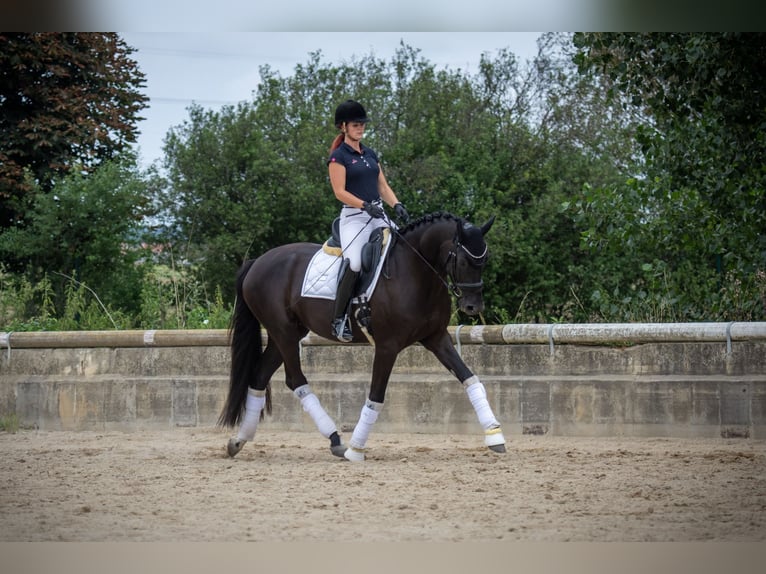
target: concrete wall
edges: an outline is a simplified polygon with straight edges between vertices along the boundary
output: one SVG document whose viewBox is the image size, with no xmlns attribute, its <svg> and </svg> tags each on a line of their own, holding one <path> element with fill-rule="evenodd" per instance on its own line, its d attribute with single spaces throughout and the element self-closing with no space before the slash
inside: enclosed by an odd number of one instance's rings
<svg viewBox="0 0 766 574">
<path fill-rule="evenodd" d="M 521 325 L 450 329 L 464 359 L 486 385 L 490 401 L 507 435 L 524 434 L 716 437 L 766 438 L 766 323 L 657 325 Z M 0 333 L 0 416 L 16 413 L 22 426 L 53 430 L 114 429 L 129 431 L 215 424 L 227 392 L 229 357 L 226 331 L 135 331 L 92 333 Z M 390 432 L 481 433 L 462 386 L 425 350 L 416 345 L 404 351 L 397 360 L 376 430 Z M 320 400 L 342 430 L 352 430 L 367 393 L 374 349 L 368 346 L 334 344 L 311 334 L 301 349 L 305 372 Z M 273 378 L 274 413 L 261 428 L 310 431 L 315 428 L 285 385 L 281 369 Z"/>
</svg>

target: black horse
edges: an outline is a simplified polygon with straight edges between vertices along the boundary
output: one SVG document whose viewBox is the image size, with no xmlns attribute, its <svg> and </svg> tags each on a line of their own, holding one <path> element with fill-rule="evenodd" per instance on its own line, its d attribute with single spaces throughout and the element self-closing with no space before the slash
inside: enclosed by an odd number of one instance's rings
<svg viewBox="0 0 766 574">
<path fill-rule="evenodd" d="M 299 341 L 310 331 L 334 341 L 331 330 L 334 301 L 301 296 L 301 289 L 309 261 L 322 246 L 310 243 L 287 244 L 268 251 L 256 259 L 244 262 L 236 278 L 237 297 L 231 327 L 231 366 L 229 391 L 219 422 L 223 426 L 240 426 L 237 436 L 230 439 L 227 452 L 233 457 L 253 436 L 264 409 L 270 413 L 270 379 L 283 362 L 287 387 L 293 390 L 324 436 L 330 439 L 332 454 L 354 461 L 364 460 L 364 449 L 370 431 L 382 407 L 390 375 L 398 354 L 407 347 L 418 342 L 430 351 L 464 386 L 485 433 L 485 444 L 495 452 L 505 452 L 505 441 L 498 422 L 487 400 L 484 386 L 458 355 L 447 329 L 452 310 L 451 292 L 455 294 L 460 311 L 475 316 L 483 311 L 482 272 L 487 260 L 488 250 L 484 237 L 494 223 L 494 217 L 479 227 L 448 213 L 434 213 L 423 217 L 398 230 L 392 225 L 395 240 L 384 263 L 385 268 L 369 301 L 370 322 L 368 326 L 374 341 L 374 357 L 370 390 L 348 447 L 343 446 L 335 425 L 310 389 L 300 364 Z M 357 321 L 351 321 L 355 342 L 369 342 L 368 336 Z M 262 348 L 261 325 L 268 334 L 266 348 Z"/>
</svg>

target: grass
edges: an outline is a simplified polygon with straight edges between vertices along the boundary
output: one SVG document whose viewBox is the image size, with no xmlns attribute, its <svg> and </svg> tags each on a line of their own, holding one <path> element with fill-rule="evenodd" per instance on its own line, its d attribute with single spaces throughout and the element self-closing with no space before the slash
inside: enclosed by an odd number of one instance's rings
<svg viewBox="0 0 766 574">
<path fill-rule="evenodd" d="M 17 432 L 19 428 L 19 420 L 17 414 L 14 413 L 12 414 L 0 416 L 0 431 L 8 432 L 13 434 Z"/>
</svg>

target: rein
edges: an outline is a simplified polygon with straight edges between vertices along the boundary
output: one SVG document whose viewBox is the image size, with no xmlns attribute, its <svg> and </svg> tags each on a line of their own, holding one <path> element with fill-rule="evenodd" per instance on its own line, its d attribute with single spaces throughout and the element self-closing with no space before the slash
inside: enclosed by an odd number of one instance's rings
<svg viewBox="0 0 766 574">
<path fill-rule="evenodd" d="M 455 278 L 457 270 L 457 250 L 461 248 L 477 263 L 471 263 L 476 266 L 480 266 L 488 251 L 488 247 L 485 244 L 485 250 L 481 255 L 477 256 L 473 254 L 455 237 L 453 241 L 454 250 L 450 250 L 445 261 L 444 265 L 449 281 L 446 281 L 434 267 L 413 245 L 409 243 L 399 231 L 395 227 L 391 227 L 396 236 L 404 242 L 421 260 L 429 268 L 434 272 L 450 293 L 459 299 L 463 294 L 462 289 L 477 289 L 483 287 L 483 280 L 473 283 L 457 282 Z M 448 269 L 449 260 L 453 261 L 452 268 Z"/>
</svg>

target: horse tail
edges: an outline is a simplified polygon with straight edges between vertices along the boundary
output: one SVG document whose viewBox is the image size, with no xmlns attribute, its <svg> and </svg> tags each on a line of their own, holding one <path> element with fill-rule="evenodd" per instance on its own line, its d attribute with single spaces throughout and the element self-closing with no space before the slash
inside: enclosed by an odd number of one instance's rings
<svg viewBox="0 0 766 574">
<path fill-rule="evenodd" d="M 218 425 L 232 427 L 238 425 L 243 415 L 250 382 L 255 380 L 256 369 L 262 354 L 261 326 L 258 320 L 248 307 L 243 296 L 243 282 L 248 272 L 255 260 L 251 260 L 242 265 L 236 276 L 236 301 L 229 329 L 231 360 L 229 387 L 228 394 L 221 414 L 218 420 Z M 270 383 L 266 388 L 266 400 L 265 411 L 270 414 L 272 409 Z"/>
</svg>

